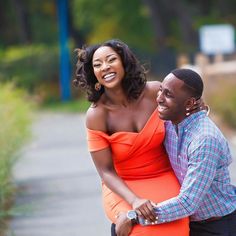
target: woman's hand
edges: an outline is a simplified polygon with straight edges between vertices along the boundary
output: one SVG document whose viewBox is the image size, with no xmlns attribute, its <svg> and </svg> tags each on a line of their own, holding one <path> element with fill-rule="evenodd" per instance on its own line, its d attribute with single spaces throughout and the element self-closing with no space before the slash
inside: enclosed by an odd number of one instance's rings
<svg viewBox="0 0 236 236">
<path fill-rule="evenodd" d="M 155 214 L 153 206 L 151 201 L 146 199 L 143 199 L 137 198 L 133 201 L 132 205 L 133 209 L 137 212 L 138 215 L 144 218 L 150 222 L 155 222 L 156 220 L 156 214 Z"/>
<path fill-rule="evenodd" d="M 128 236 L 132 229 L 132 224 L 130 219 L 128 219 L 126 215 L 128 213 L 123 212 L 121 213 L 117 216 L 117 219 L 115 223 L 116 223 L 116 232 L 117 236 Z"/>
</svg>

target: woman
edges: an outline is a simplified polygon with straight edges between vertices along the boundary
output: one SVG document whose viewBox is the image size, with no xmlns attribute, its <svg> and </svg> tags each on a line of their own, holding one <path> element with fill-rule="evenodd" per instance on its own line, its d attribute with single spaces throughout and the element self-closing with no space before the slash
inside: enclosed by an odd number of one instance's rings
<svg viewBox="0 0 236 236">
<path fill-rule="evenodd" d="M 155 216 L 152 208 L 151 201 L 158 202 L 165 200 L 178 195 L 180 186 L 171 168 L 163 145 L 163 141 L 165 133 L 163 122 L 158 118 L 156 98 L 160 83 L 156 81 L 150 82 L 146 81 L 145 71 L 127 45 L 118 40 L 110 40 L 102 44 L 89 47 L 78 50 L 78 58 L 75 84 L 85 89 L 88 96 L 88 100 L 93 103 L 88 110 L 86 116 L 86 122 L 88 138 L 88 147 L 98 172 L 102 180 L 102 186 L 104 209 L 109 219 L 119 227 L 119 218 L 124 217 L 124 213 L 131 209 L 136 209 L 140 215 L 151 221 L 155 221 Z M 144 227 L 139 225 L 135 225 L 129 235 L 146 235 L 150 236 L 154 235 L 165 236 L 173 235 L 178 236 L 185 236 L 189 235 L 188 221 L 188 217 L 174 222 L 164 224 L 148 226 Z"/>
</svg>

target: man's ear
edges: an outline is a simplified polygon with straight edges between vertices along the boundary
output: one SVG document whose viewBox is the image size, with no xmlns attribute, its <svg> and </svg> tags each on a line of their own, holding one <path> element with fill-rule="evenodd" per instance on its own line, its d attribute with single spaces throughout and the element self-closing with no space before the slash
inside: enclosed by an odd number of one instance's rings
<svg viewBox="0 0 236 236">
<path fill-rule="evenodd" d="M 196 98 L 192 97 L 191 97 L 187 99 L 185 103 L 185 107 L 186 111 L 190 111 L 193 110 L 194 106 L 196 102 Z"/>
</svg>

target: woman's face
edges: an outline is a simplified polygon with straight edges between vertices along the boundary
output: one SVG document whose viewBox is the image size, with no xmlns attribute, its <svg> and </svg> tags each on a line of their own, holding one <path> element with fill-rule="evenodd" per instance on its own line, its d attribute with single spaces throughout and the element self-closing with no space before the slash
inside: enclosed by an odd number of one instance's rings
<svg viewBox="0 0 236 236">
<path fill-rule="evenodd" d="M 125 73 L 121 58 L 111 47 L 106 46 L 102 46 L 95 51 L 93 56 L 92 63 L 94 73 L 97 79 L 100 84 L 107 88 L 113 88 L 120 84 L 123 79 L 125 75 Z"/>
</svg>

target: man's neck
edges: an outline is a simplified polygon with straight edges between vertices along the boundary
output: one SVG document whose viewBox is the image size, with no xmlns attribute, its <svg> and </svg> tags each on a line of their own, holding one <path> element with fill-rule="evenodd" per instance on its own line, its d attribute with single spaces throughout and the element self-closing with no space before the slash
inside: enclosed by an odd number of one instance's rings
<svg viewBox="0 0 236 236">
<path fill-rule="evenodd" d="M 181 117 L 175 120 L 171 120 L 172 124 L 176 126 L 178 126 L 178 124 L 182 123 L 185 119 L 194 114 L 200 111 L 200 108 L 198 108 L 193 111 L 188 115 L 185 114 Z"/>
</svg>

